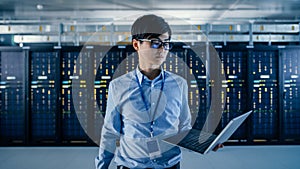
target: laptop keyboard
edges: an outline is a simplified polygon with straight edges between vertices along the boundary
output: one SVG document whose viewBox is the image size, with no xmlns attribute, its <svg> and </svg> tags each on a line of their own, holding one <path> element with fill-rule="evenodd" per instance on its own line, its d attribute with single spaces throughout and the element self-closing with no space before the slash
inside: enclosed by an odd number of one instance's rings
<svg viewBox="0 0 300 169">
<path fill-rule="evenodd" d="M 187 135 L 178 145 L 186 148 L 195 151 L 202 153 L 206 152 L 205 151 L 213 141 L 216 137 L 217 136 L 209 133 L 199 131 L 201 130 L 196 130 L 192 129 Z"/>
</svg>

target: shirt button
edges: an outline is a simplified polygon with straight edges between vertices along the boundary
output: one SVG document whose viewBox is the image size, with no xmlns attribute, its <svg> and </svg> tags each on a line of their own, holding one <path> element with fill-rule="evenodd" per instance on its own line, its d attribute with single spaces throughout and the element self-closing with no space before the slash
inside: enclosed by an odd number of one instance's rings
<svg viewBox="0 0 300 169">
<path fill-rule="evenodd" d="M 152 104 L 153 105 L 155 105 L 154 101 Z"/>
</svg>

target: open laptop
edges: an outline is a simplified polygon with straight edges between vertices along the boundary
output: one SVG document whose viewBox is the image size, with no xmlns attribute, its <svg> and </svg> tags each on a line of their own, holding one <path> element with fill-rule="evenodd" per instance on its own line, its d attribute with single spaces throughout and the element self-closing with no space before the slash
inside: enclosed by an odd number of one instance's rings
<svg viewBox="0 0 300 169">
<path fill-rule="evenodd" d="M 232 119 L 221 132 L 219 135 L 216 135 L 204 132 L 200 130 L 195 129 L 191 129 L 186 135 L 183 139 L 178 140 L 179 136 L 175 136 L 165 139 L 164 141 L 193 151 L 198 152 L 202 154 L 206 154 L 210 152 L 212 150 L 219 144 L 221 144 L 227 141 L 230 137 L 252 112 L 252 110 L 250 111 Z"/>
</svg>

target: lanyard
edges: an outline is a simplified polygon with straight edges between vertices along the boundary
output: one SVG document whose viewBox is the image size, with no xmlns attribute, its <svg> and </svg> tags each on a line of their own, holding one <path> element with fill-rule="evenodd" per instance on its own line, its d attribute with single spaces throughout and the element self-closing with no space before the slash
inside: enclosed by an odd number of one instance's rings
<svg viewBox="0 0 300 169">
<path fill-rule="evenodd" d="M 146 101 L 145 95 L 142 88 L 141 83 L 140 85 L 139 80 L 136 72 L 136 81 L 138 84 L 142 99 L 143 102 L 146 109 L 147 112 L 148 110 L 149 119 L 151 119 L 151 120 L 150 134 L 152 138 L 153 136 L 153 130 L 154 120 L 158 106 L 158 105 L 160 101 L 161 96 L 163 91 L 164 85 L 164 78 L 163 78 L 160 92 L 157 102 L 156 107 L 155 105 L 154 113 L 152 117 L 152 119 L 150 116 L 150 110 Z M 144 79 L 144 74 L 143 77 Z"/>
</svg>

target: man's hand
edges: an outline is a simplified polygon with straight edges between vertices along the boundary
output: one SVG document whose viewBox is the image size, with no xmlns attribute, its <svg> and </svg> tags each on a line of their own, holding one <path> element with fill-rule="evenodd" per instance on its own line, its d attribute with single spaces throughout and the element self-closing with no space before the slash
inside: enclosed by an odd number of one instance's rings
<svg viewBox="0 0 300 169">
<path fill-rule="evenodd" d="M 224 147 L 224 145 L 223 144 L 219 144 L 212 150 L 215 152 L 219 149 Z"/>
</svg>

